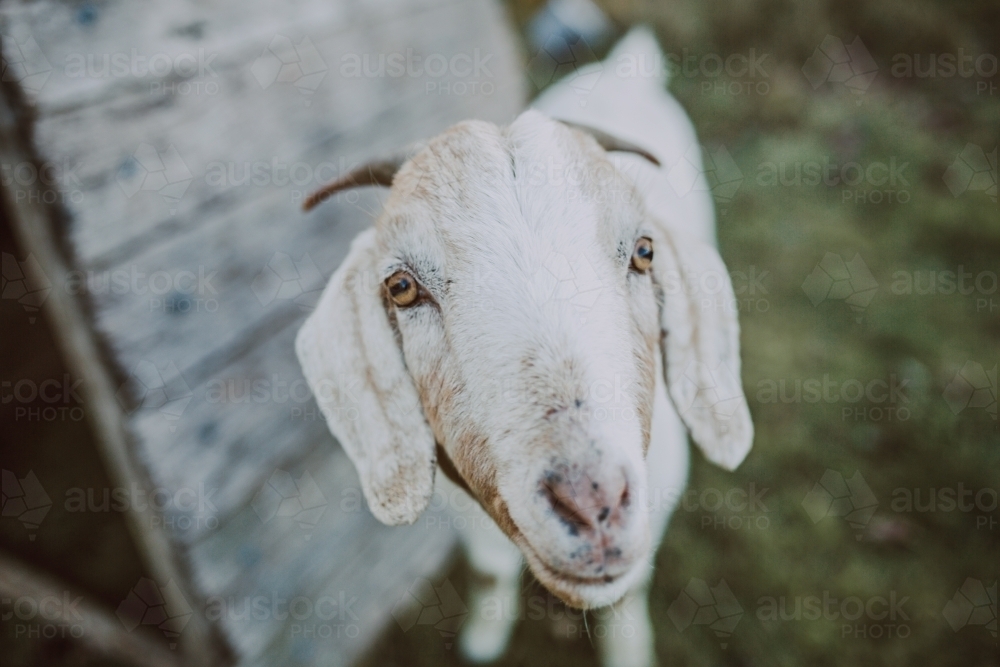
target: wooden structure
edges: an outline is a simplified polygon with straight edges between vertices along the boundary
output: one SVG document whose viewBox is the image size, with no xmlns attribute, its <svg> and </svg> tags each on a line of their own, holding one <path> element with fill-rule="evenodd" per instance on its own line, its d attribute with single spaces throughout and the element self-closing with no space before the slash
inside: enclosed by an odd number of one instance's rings
<svg viewBox="0 0 1000 667">
<path fill-rule="evenodd" d="M 158 511 L 131 509 L 131 526 L 153 576 L 161 586 L 172 580 L 195 611 L 176 638 L 185 665 L 225 662 L 233 655 L 242 665 L 347 664 L 363 652 L 391 619 L 390 612 L 409 586 L 441 565 L 454 545 L 451 531 L 420 525 L 389 530 L 366 511 L 353 469 L 322 423 L 295 362 L 292 341 L 313 300 L 344 256 L 351 238 L 369 224 L 382 194 L 374 189 L 345 195 L 306 216 L 298 211 L 303 194 L 363 159 L 431 135 L 466 117 L 508 122 L 526 98 L 520 57 L 500 6 L 491 0 L 299 0 L 283 3 L 237 0 L 201 3 L 110 0 L 96 5 L 42 1 L 0 4 L 4 62 L 0 144 L 4 164 L 20 170 L 4 180 L 3 197 L 24 247 L 39 261 L 27 279 L 52 285 L 44 300 L 74 371 L 88 380 L 84 389 L 109 470 L 118 484 L 160 491 Z M 283 612 L 296 597 L 327 606 L 287 615 Z M 247 600 L 261 602 L 270 612 L 245 614 Z"/>
</svg>

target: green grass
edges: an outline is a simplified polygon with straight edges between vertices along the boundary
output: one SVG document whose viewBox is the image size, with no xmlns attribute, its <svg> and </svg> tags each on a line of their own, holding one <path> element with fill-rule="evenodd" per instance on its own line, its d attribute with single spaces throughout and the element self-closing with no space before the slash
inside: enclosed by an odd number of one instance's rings
<svg viewBox="0 0 1000 667">
<path fill-rule="evenodd" d="M 993 489 L 990 504 L 1000 486 L 1000 441 L 995 412 L 971 406 L 955 414 L 943 396 L 958 371 L 970 360 L 991 371 L 1000 360 L 1000 292 L 947 293 L 946 284 L 932 294 L 905 293 L 903 279 L 914 276 L 922 284 L 944 271 L 984 274 L 987 289 L 1000 271 L 1000 216 L 996 202 L 981 191 L 952 194 L 942 176 L 968 143 L 994 151 L 1000 129 L 1000 77 L 895 78 L 890 69 L 894 54 L 995 53 L 999 9 L 986 2 L 737 2 L 604 5 L 623 27 L 639 19 L 653 21 L 668 51 L 698 54 L 768 53 L 767 95 L 704 94 L 705 77 L 675 77 L 670 87 L 691 115 L 705 145 L 724 145 L 744 178 L 731 202 L 718 202 L 720 250 L 731 270 L 762 275 L 741 317 L 744 384 L 757 430 L 753 453 L 736 473 L 726 473 L 694 456 L 690 489 L 766 489 L 763 512 L 677 510 L 659 551 L 651 604 L 662 665 L 998 665 L 997 639 L 981 625 L 952 630 L 942 611 L 968 577 L 993 585 L 1000 569 L 1000 512 L 994 507 L 950 511 L 940 495 L 936 508 L 925 507 L 932 489 Z M 859 34 L 880 68 L 871 87 L 860 96 L 829 82 L 815 91 L 801 72 L 802 65 L 827 34 L 850 40 Z M 727 583 L 744 612 L 730 638 L 719 638 L 704 624 L 678 630 L 667 610 L 693 578 Z M 566 638 L 566 628 L 546 621 L 523 620 L 503 665 L 585 665 L 595 660 L 588 638 Z M 767 185 L 765 164 L 823 162 L 906 165 L 897 185 Z M 868 306 L 856 313 L 842 300 L 827 299 L 813 307 L 802 284 L 828 252 L 850 261 L 858 253 L 879 286 Z M 767 600 L 819 597 L 907 599 L 897 620 L 861 617 L 846 627 L 843 619 L 766 620 Z M 849 479 L 858 471 L 878 502 L 873 516 L 853 527 L 842 517 L 811 518 L 803 501 L 828 469 Z M 457 651 L 431 626 L 417 626 L 405 633 L 394 626 L 368 664 L 458 665 Z M 897 401 L 772 401 L 762 390 L 783 380 L 787 397 L 797 382 L 826 378 L 839 389 L 894 379 L 904 386 Z M 514 2 L 511 14 L 523 22 L 537 2 Z M 446 576 L 461 589 L 467 576 L 461 561 Z M 753 528 L 720 528 L 717 523 L 748 518 Z M 906 494 L 920 493 L 920 510 L 903 507 Z M 537 582 L 524 581 L 525 595 L 542 595 Z M 977 82 L 985 80 L 994 93 L 977 92 Z"/>
</svg>

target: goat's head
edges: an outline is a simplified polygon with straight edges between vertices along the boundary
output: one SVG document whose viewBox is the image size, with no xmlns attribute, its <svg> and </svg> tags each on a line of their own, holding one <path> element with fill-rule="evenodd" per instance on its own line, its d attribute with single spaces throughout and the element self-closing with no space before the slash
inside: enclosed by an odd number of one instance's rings
<svg viewBox="0 0 1000 667">
<path fill-rule="evenodd" d="M 738 333 L 728 274 L 714 249 L 671 232 L 647 215 L 631 182 L 616 168 L 592 135 L 528 111 L 505 129 L 483 122 L 463 122 L 427 143 L 396 171 L 390 162 L 346 176 L 320 194 L 359 184 L 392 182 L 389 197 L 375 227 L 359 236 L 296 340 L 302 367 L 330 427 L 358 468 L 365 496 L 375 516 L 387 524 L 412 523 L 428 505 L 437 466 L 470 492 L 524 554 L 535 576 L 571 606 L 590 607 L 613 603 L 644 575 L 650 559 L 645 453 L 648 446 L 658 356 L 662 356 L 670 393 L 692 435 L 710 459 L 729 468 L 739 464 L 749 448 L 753 430 L 739 381 Z M 710 304 L 701 303 L 683 278 L 690 272 L 713 273 L 720 288 Z M 630 148 L 602 140 L 609 149 Z"/>
</svg>

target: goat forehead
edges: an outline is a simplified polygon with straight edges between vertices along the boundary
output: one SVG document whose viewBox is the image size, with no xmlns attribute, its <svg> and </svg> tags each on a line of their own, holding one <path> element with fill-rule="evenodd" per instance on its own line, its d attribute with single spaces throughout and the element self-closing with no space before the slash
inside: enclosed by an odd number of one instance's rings
<svg viewBox="0 0 1000 667">
<path fill-rule="evenodd" d="M 488 182 L 471 172 L 460 196 L 443 195 L 414 202 L 403 210 L 393 224 L 388 243 L 405 252 L 431 251 L 435 260 L 444 263 L 452 276 L 456 277 L 464 265 L 477 265 L 484 261 L 496 266 L 534 266 L 564 259 L 582 258 L 594 264 L 599 259 L 592 255 L 610 256 L 621 251 L 618 247 L 636 225 L 626 216 L 619 215 L 593 200 L 562 188 L 523 182 L 521 176 Z"/>
<path fill-rule="evenodd" d="M 515 239 L 507 238 L 503 248 L 480 248 L 472 255 L 478 260 L 451 267 L 449 273 L 451 282 L 442 307 L 456 352 L 479 365 L 484 350 L 489 349 L 504 373 L 522 372 L 511 361 L 523 361 L 540 356 L 548 361 L 539 367 L 552 369 L 552 363 L 573 358 L 593 371 L 601 356 L 627 357 L 629 314 L 627 266 L 598 242 L 593 232 L 566 236 L 536 233 Z"/>
<path fill-rule="evenodd" d="M 581 141 L 562 125 L 534 112 L 526 112 L 506 129 L 476 121 L 459 124 L 435 138 L 398 175 L 380 225 L 381 236 L 392 254 L 416 268 L 430 268 L 458 294 L 464 286 L 487 291 L 497 274 L 528 288 L 535 282 L 528 278 L 559 282 L 561 289 L 594 289 L 592 282 L 604 278 L 637 218 L 629 207 L 595 197 L 594 164 L 613 170 L 608 162 L 588 152 Z"/>
<path fill-rule="evenodd" d="M 476 209 L 487 205 L 496 198 L 502 198 L 510 190 L 513 177 L 508 142 L 496 125 L 479 121 L 469 121 L 458 124 L 434 138 L 397 173 L 386 208 L 388 214 L 404 214 L 411 209 L 421 209 L 439 218 L 453 218 L 465 209 Z"/>
</svg>

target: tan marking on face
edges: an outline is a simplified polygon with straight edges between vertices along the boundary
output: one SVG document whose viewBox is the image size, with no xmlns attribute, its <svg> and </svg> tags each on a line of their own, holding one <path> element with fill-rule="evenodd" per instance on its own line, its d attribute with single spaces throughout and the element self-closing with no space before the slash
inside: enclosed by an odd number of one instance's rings
<svg viewBox="0 0 1000 667">
<path fill-rule="evenodd" d="M 442 471 L 450 481 L 461 488 L 472 497 L 476 496 L 454 465 L 450 457 L 439 442 L 436 445 L 437 463 Z"/>
<path fill-rule="evenodd" d="M 470 436 L 463 439 L 452 447 L 448 454 L 452 464 L 474 497 L 497 524 L 506 535 L 513 537 L 518 535 L 519 531 L 510 516 L 505 502 L 499 493 L 496 481 L 496 471 L 491 464 L 492 459 L 489 454 L 487 439 L 483 436 Z"/>
</svg>

